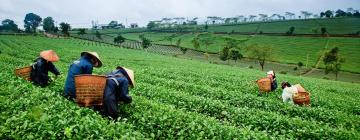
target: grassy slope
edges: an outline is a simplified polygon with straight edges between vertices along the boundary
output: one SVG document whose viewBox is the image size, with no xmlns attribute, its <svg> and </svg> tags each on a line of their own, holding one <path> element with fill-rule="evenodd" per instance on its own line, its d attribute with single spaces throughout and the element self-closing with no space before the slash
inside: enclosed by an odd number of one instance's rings
<svg viewBox="0 0 360 140">
<path fill-rule="evenodd" d="M 351 34 L 360 31 L 360 18 L 333 18 L 331 19 L 319 19 L 295 20 L 277 21 L 261 22 L 245 23 L 229 25 L 209 25 L 208 31 L 215 32 L 227 32 L 229 33 L 233 31 L 236 32 L 255 32 L 258 28 L 258 32 L 262 31 L 264 33 L 284 33 L 289 30 L 290 27 L 294 25 L 295 29 L 294 34 L 320 34 L 321 32 L 320 28 L 325 27 L 330 34 Z M 146 31 L 146 28 L 138 28 L 134 29 L 110 29 L 102 30 L 103 33 L 130 32 L 141 32 Z M 193 25 L 191 26 L 185 26 L 188 28 L 184 31 L 200 31 L 204 30 L 204 25 L 199 25 L 195 26 Z M 319 31 L 316 33 L 314 33 L 313 29 L 317 29 Z"/>
<path fill-rule="evenodd" d="M 262 21 L 260 27 L 259 23 L 254 23 L 235 25 L 209 25 L 209 31 L 222 32 L 230 32 L 233 30 L 236 32 L 254 32 L 259 26 L 259 30 L 268 33 L 283 33 L 287 31 L 289 27 L 293 26 L 296 28 L 294 33 L 305 34 L 313 34 L 313 29 L 318 29 L 318 33 L 320 33 L 320 28 L 325 26 L 330 34 L 345 34 L 354 33 L 360 30 L 360 18 L 334 18 L 330 19 L 319 19 L 297 20 L 266 22 L 262 23 Z M 273 47 L 274 54 L 272 60 L 281 63 L 290 63 L 295 64 L 299 62 L 308 63 L 309 66 L 314 66 L 325 47 L 327 40 L 326 38 L 282 37 L 257 36 L 250 39 L 247 45 L 257 44 L 264 45 L 269 45 Z M 329 49 L 333 47 L 339 47 L 346 60 L 345 64 L 343 66 L 343 70 L 346 71 L 360 73 L 359 59 L 357 56 L 360 51 L 358 46 L 360 46 L 360 39 L 346 38 L 331 38 L 327 48 Z M 180 38 L 182 39 L 182 47 L 194 48 L 190 40 L 195 36 L 192 34 L 179 35 L 171 41 L 164 39 L 168 36 L 172 35 L 174 33 L 144 33 L 148 38 L 156 43 L 165 44 L 175 44 L 176 40 Z M 214 43 L 207 48 L 203 46 L 199 49 L 203 51 L 218 52 L 225 44 L 224 37 L 228 37 L 230 35 L 214 35 Z M 139 40 L 138 36 L 143 33 L 129 33 L 123 34 L 127 39 Z M 236 35 L 231 36 L 238 39 L 244 39 L 248 36 Z M 103 33 L 119 32 L 119 30 L 102 30 Z M 132 29 L 127 29 L 126 31 L 130 31 Z M 133 29 L 135 31 L 141 29 Z M 248 55 L 244 51 L 245 56 Z M 112 34 L 111 35 L 116 36 L 116 34 Z M 320 67 L 324 67 L 322 64 Z"/>
<path fill-rule="evenodd" d="M 310 78 L 289 76 L 278 74 L 278 81 L 286 80 L 292 83 L 301 83 L 311 94 L 312 107 L 298 107 L 285 104 L 277 99 L 281 92 L 280 88 L 267 97 L 256 97 L 257 90 L 254 80 L 264 76 L 263 72 L 218 65 L 208 64 L 200 62 L 150 54 L 140 51 L 115 48 L 107 45 L 95 46 L 82 45 L 84 41 L 69 39 L 52 39 L 36 37 L 24 37 L 0 36 L 1 53 L 0 58 L 2 82 L 0 95 L 2 114 L 0 118 L 1 128 L 0 136 L 8 136 L 25 138 L 43 136 L 64 137 L 65 128 L 73 128 L 79 132 L 72 132 L 73 138 L 85 137 L 98 139 L 102 137 L 107 138 L 124 136 L 156 138 L 179 138 L 183 137 L 192 138 L 198 137 L 205 138 L 218 138 L 222 139 L 258 137 L 317 138 L 359 139 L 360 117 L 360 105 L 358 101 L 360 97 L 360 89 L 358 84 L 343 83 Z M 130 92 L 135 101 L 131 105 L 121 106 L 123 119 L 115 123 L 104 120 L 96 113 L 84 108 L 80 108 L 60 96 L 69 64 L 78 58 L 80 52 L 86 50 L 97 51 L 104 62 L 104 66 L 98 69 L 94 69 L 94 73 L 104 73 L 111 70 L 119 65 L 125 66 L 135 70 L 138 86 Z M 48 88 L 42 89 L 35 87 L 19 79 L 14 79 L 12 72 L 14 68 L 27 65 L 37 56 L 39 51 L 45 49 L 54 49 L 62 59 L 56 65 L 64 75 Z M 44 106 L 48 107 L 39 114 L 40 119 L 32 119 L 33 110 Z M 120 133 L 115 133 L 118 129 L 122 128 Z M 97 132 L 99 135 L 89 135 Z M 48 120 L 42 124 L 43 119 Z M 21 125 L 26 122 L 27 126 Z"/>
<path fill-rule="evenodd" d="M 359 65 L 360 60 L 358 56 L 360 51 L 360 39 L 356 38 L 329 38 L 307 37 L 297 37 L 275 36 L 254 36 L 249 39 L 245 44 L 240 44 L 239 47 L 250 46 L 254 44 L 265 45 L 271 46 L 273 49 L 272 61 L 283 63 L 289 63 L 296 64 L 299 62 L 308 63 L 309 66 L 314 66 L 325 48 L 329 49 L 335 47 L 339 47 L 342 55 L 346 60 L 342 68 L 346 71 L 355 72 L 359 73 L 360 69 Z M 188 34 L 180 35 L 174 38 L 172 42 L 165 40 L 166 36 L 173 35 L 170 33 L 144 33 L 146 37 L 157 42 L 154 43 L 167 44 L 172 44 L 174 45 L 177 39 L 181 38 L 182 42 L 181 46 L 184 47 L 193 48 L 191 41 L 195 34 Z M 232 37 L 241 40 L 248 38 L 248 36 L 238 35 L 213 35 L 214 40 L 214 44 L 210 45 L 208 49 L 204 46 L 201 47 L 200 50 L 214 52 L 218 52 L 222 47 L 226 45 L 225 42 L 224 37 Z M 126 38 L 137 40 L 140 33 L 130 33 L 122 35 Z M 247 52 L 243 50 L 244 56 L 249 56 Z M 329 40 L 327 47 L 326 45 L 328 40 Z M 322 67 L 324 65 L 319 65 Z"/>
<path fill-rule="evenodd" d="M 263 31 L 261 32 L 268 33 L 284 33 L 289 30 L 291 26 L 295 27 L 294 34 L 314 34 L 313 29 L 317 29 L 318 30 L 317 34 L 321 33 L 320 32 L 320 28 L 325 27 L 330 34 L 346 34 L 355 33 L 360 30 L 360 18 L 336 18 L 332 19 L 317 19 L 301 20 L 285 21 L 273 22 L 263 23 L 259 26 L 259 23 L 253 24 L 236 25 L 230 26 L 210 26 L 208 31 L 223 32 L 232 32 L 233 29 L 236 32 L 255 32 L 258 27 L 259 27 L 258 32 Z"/>
</svg>

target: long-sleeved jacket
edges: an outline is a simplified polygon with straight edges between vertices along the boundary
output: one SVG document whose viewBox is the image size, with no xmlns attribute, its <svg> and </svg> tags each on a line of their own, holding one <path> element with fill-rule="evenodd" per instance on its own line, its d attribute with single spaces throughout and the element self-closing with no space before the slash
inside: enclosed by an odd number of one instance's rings
<svg viewBox="0 0 360 140">
<path fill-rule="evenodd" d="M 274 91 L 277 87 L 278 86 L 277 83 L 276 79 L 274 79 L 271 84 L 271 91 Z"/>
<path fill-rule="evenodd" d="M 32 67 L 34 67 L 33 68 L 30 75 L 31 79 L 35 85 L 39 85 L 43 87 L 47 85 L 50 79 L 50 78 L 48 75 L 48 73 L 49 71 L 56 75 L 60 75 L 60 73 L 56 68 L 52 62 L 49 62 L 44 59 L 40 57 L 33 62 L 35 62 Z"/>
<path fill-rule="evenodd" d="M 129 97 L 128 86 L 129 82 L 127 78 L 124 76 L 124 71 L 120 70 L 116 70 L 108 74 L 107 77 L 106 86 L 104 92 L 104 102 L 103 100 L 104 108 L 104 114 L 113 118 L 117 118 L 118 114 L 118 111 L 117 104 L 120 100 L 121 101 L 125 103 L 132 103 L 132 99 L 130 95 Z"/>
<path fill-rule="evenodd" d="M 292 87 L 285 87 L 283 90 L 282 96 L 283 102 L 287 102 L 291 104 L 293 104 L 293 98 L 292 98 L 294 94 L 298 93 L 298 89 L 294 86 L 290 86 Z"/>
<path fill-rule="evenodd" d="M 70 66 L 65 84 L 64 91 L 64 96 L 67 97 L 72 98 L 76 98 L 75 91 L 75 78 L 74 80 L 75 75 L 84 74 L 92 74 L 93 66 L 91 62 L 91 58 L 88 56 L 83 56 L 78 60 L 74 61 Z"/>
</svg>

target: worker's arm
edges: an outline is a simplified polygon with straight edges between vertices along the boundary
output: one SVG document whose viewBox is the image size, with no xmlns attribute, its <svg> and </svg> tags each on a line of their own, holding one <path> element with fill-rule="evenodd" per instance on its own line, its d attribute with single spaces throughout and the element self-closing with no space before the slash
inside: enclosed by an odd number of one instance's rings
<svg viewBox="0 0 360 140">
<path fill-rule="evenodd" d="M 52 62 L 48 62 L 48 67 L 49 71 L 56 75 L 60 75 L 60 73 L 57 68 L 56 68 Z"/>
</svg>

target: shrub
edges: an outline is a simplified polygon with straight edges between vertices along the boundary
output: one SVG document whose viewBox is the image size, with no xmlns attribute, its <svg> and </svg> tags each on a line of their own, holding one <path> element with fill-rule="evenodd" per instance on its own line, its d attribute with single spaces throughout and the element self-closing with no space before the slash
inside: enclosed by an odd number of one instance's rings
<svg viewBox="0 0 360 140">
<path fill-rule="evenodd" d="M 278 73 L 283 74 L 287 74 L 287 72 L 285 71 L 281 71 Z"/>
</svg>

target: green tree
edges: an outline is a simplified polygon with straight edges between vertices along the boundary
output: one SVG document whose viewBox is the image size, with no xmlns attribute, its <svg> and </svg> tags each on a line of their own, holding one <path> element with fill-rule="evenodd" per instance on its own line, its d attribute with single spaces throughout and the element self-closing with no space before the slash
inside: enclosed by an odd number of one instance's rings
<svg viewBox="0 0 360 140">
<path fill-rule="evenodd" d="M 295 29 L 296 28 L 292 26 L 293 27 L 288 28 L 290 29 L 285 33 L 288 35 L 293 35 Z"/>
<path fill-rule="evenodd" d="M 46 32 L 53 32 L 55 28 L 55 26 L 54 21 L 52 17 L 46 17 L 43 21 L 43 28 L 45 31 Z"/>
<path fill-rule="evenodd" d="M 345 59 L 340 56 L 339 53 L 339 49 L 336 47 L 330 50 L 326 52 L 325 52 L 323 60 L 325 67 L 325 74 L 330 74 L 328 73 L 333 72 L 335 74 L 336 78 L 335 80 L 339 79 L 338 78 L 338 74 L 341 69 L 341 64 L 345 62 Z"/>
<path fill-rule="evenodd" d="M 220 60 L 225 61 L 229 60 L 230 57 L 228 56 L 230 56 L 229 53 L 230 48 L 227 46 L 225 46 L 225 48 L 224 46 L 220 52 L 219 56 Z"/>
<path fill-rule="evenodd" d="M 101 34 L 99 31 L 96 31 L 95 34 L 98 39 L 102 39 Z"/>
<path fill-rule="evenodd" d="M 18 30 L 18 25 L 13 22 L 15 21 L 8 19 L 6 19 L 2 21 L 2 30 L 9 31 L 18 32 L 19 28 Z"/>
<path fill-rule="evenodd" d="M 241 54 L 239 49 L 235 48 L 231 48 L 229 51 L 229 55 L 230 59 L 234 60 L 235 64 L 238 59 L 242 59 L 243 57 L 243 55 Z"/>
<path fill-rule="evenodd" d="M 118 35 L 118 36 L 114 38 L 114 43 L 119 44 L 123 44 L 121 43 L 125 42 L 125 38 L 121 35 Z"/>
<path fill-rule="evenodd" d="M 59 30 L 59 28 L 57 27 L 54 28 L 54 33 L 57 33 Z"/>
<path fill-rule="evenodd" d="M 70 24 L 62 22 L 63 23 L 60 23 L 61 32 L 66 36 L 69 36 L 70 35 L 68 31 L 72 28 L 71 27 Z"/>
<path fill-rule="evenodd" d="M 209 30 L 208 29 L 208 27 L 207 23 L 204 27 L 205 31 Z"/>
<path fill-rule="evenodd" d="M 269 60 L 271 57 L 272 48 L 269 46 L 260 46 L 256 44 L 251 46 L 250 45 L 249 51 L 252 58 L 256 59 L 261 67 L 262 72 L 263 71 L 266 60 Z"/>
<path fill-rule="evenodd" d="M 43 19 L 39 16 L 33 13 L 30 13 L 26 14 L 24 21 L 24 27 L 26 31 L 27 32 L 32 33 L 36 33 L 36 29 L 40 24 L 42 20 Z"/>
<path fill-rule="evenodd" d="M 240 49 L 238 47 L 240 41 L 237 40 L 230 37 L 225 39 L 226 41 L 226 45 L 220 52 L 220 59 L 224 61 L 228 60 L 228 64 L 230 59 L 235 61 L 235 64 L 237 60 L 243 58 L 243 56 L 240 52 Z"/>
<path fill-rule="evenodd" d="M 321 33 L 323 36 L 327 33 L 327 29 L 324 27 L 321 28 Z"/>
<path fill-rule="evenodd" d="M 150 21 L 147 25 L 147 29 L 151 30 L 156 27 L 156 25 L 154 21 Z"/>
<path fill-rule="evenodd" d="M 330 10 L 326 10 L 328 11 L 324 11 L 326 12 L 324 13 L 327 18 L 329 18 L 333 17 L 333 12 Z"/>
<path fill-rule="evenodd" d="M 148 39 L 144 37 L 142 37 L 141 40 L 141 44 L 143 49 L 144 49 L 148 48 L 151 44 L 151 41 Z"/>
<path fill-rule="evenodd" d="M 110 28 L 114 28 L 119 25 L 117 21 L 111 21 L 108 25 Z"/>
<path fill-rule="evenodd" d="M 335 17 L 344 17 L 348 14 L 346 12 L 340 9 L 339 9 L 335 12 L 335 14 L 336 12 Z"/>
<path fill-rule="evenodd" d="M 80 28 L 82 29 L 79 29 L 78 35 L 82 35 L 86 34 L 86 29 L 84 28 Z"/>
<path fill-rule="evenodd" d="M 200 43 L 199 38 L 200 37 L 196 36 L 191 40 L 191 43 L 194 45 L 192 46 L 196 49 L 199 49 L 200 47 Z"/>
</svg>

